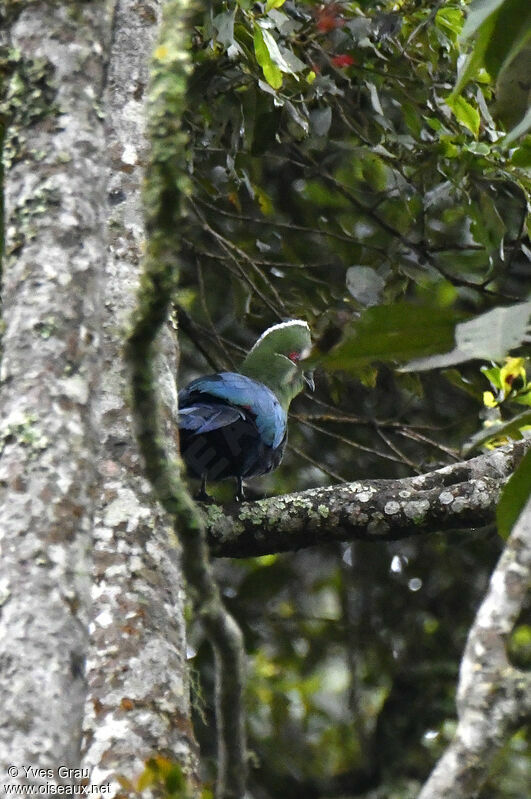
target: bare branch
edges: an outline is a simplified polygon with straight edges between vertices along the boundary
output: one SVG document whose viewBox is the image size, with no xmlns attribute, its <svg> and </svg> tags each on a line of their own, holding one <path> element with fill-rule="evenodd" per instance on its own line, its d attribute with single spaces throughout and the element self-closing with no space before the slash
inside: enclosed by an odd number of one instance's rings
<svg viewBox="0 0 531 799">
<path fill-rule="evenodd" d="M 497 499 L 504 484 L 525 453 L 531 442 L 522 441 L 467 461 L 456 463 L 426 474 L 401 479 L 362 480 L 275 497 L 224 509 L 214 506 L 207 509 L 207 529 L 212 553 L 216 556 L 247 557 L 292 550 L 339 540 L 393 540 L 424 533 L 457 529 L 476 529 L 493 522 Z"/>
<path fill-rule="evenodd" d="M 509 661 L 506 649 L 507 640 L 522 607 L 531 582 L 531 501 L 529 501 L 514 528 L 507 545 L 491 578 L 489 589 L 479 609 L 469 634 L 461 665 L 457 696 L 458 723 L 455 736 L 421 791 L 418 799 L 466 799 L 476 796 L 487 776 L 493 755 L 501 748 L 510 733 L 523 724 L 531 711 L 531 675 L 515 668 Z"/>
</svg>

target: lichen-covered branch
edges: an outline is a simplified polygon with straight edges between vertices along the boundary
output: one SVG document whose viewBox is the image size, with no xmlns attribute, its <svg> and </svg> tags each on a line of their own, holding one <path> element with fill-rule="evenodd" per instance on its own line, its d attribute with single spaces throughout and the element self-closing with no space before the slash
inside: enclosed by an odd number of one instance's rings
<svg viewBox="0 0 531 799">
<path fill-rule="evenodd" d="M 150 84 L 148 130 L 151 149 L 146 175 L 145 212 L 148 235 L 146 255 L 133 328 L 127 343 L 126 355 L 132 371 L 133 404 L 138 438 L 147 473 L 158 499 L 173 520 L 177 546 L 182 546 L 182 562 L 191 598 L 214 648 L 217 668 L 218 786 L 217 799 L 239 799 L 245 791 L 246 757 L 243 705 L 243 682 L 244 658 L 241 631 L 223 606 L 209 560 L 202 514 L 191 498 L 182 480 L 178 463 L 171 458 L 165 442 L 154 365 L 157 335 L 167 318 L 177 276 L 176 263 L 183 223 L 181 205 L 187 182 L 184 172 L 185 156 L 185 138 L 180 126 L 189 69 L 187 15 L 191 8 L 187 0 L 169 0 L 166 4 L 158 43 L 154 52 Z"/>
<path fill-rule="evenodd" d="M 422 533 L 458 529 L 477 529 L 493 522 L 500 491 L 530 445 L 530 441 L 522 441 L 463 462 L 453 464 L 423 475 L 394 480 L 362 480 L 275 497 L 226 509 L 214 505 L 206 509 L 208 540 L 214 556 L 247 557 L 292 550 L 329 542 L 360 539 L 373 541 L 398 539 Z"/>
<path fill-rule="evenodd" d="M 77 767 L 86 687 L 84 668 L 88 647 L 92 531 L 95 499 L 97 439 L 94 399 L 101 370 L 100 349 L 101 265 L 104 261 L 105 179 L 103 124 L 98 109 L 112 20 L 112 1 L 76 2 L 68 4 L 32 2 L 1 4 L 2 43 L 8 44 L 0 108 L 0 120 L 5 129 L 3 152 L 5 213 L 5 247 L 2 292 L 3 353 L 0 402 L 0 660 L 2 664 L 0 744 L 0 784 L 29 781 L 39 788 L 47 781 L 73 782 L 57 773 L 57 766 Z M 8 765 L 33 767 L 33 774 L 8 775 Z M 46 769 L 54 776 L 46 780 Z"/>
<path fill-rule="evenodd" d="M 502 747 L 510 733 L 529 720 L 531 712 L 531 675 L 513 667 L 507 653 L 507 642 L 531 586 L 531 501 L 529 501 L 516 524 L 490 581 L 489 588 L 470 630 L 461 664 L 457 695 L 458 724 L 453 740 L 431 774 L 419 795 L 419 799 L 470 799 L 476 795 L 487 777 L 494 754 Z"/>
</svg>

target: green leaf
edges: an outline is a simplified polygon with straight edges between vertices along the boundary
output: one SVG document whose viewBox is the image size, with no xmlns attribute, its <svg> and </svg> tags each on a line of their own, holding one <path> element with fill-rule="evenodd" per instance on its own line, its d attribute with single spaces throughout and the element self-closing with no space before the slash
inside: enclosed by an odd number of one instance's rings
<svg viewBox="0 0 531 799">
<path fill-rule="evenodd" d="M 284 47 L 276 47 L 279 55 L 279 59 L 277 63 L 275 60 L 275 56 L 273 52 L 271 52 L 272 59 L 274 60 L 282 71 L 295 76 L 307 68 L 306 64 L 302 61 L 290 50 Z M 271 35 L 272 42 L 275 41 Z"/>
<path fill-rule="evenodd" d="M 179 764 L 173 763 L 164 775 L 164 782 L 166 790 L 170 794 L 179 794 L 182 796 L 186 788 L 186 780 L 181 767 Z"/>
<path fill-rule="evenodd" d="M 527 111 L 524 117 L 507 135 L 503 141 L 502 144 L 506 147 L 514 141 L 528 132 L 531 128 L 531 106 Z"/>
<path fill-rule="evenodd" d="M 460 96 L 451 95 L 446 100 L 447 105 L 451 108 L 457 120 L 468 129 L 477 137 L 479 132 L 480 119 L 480 115 L 476 108 Z"/>
<path fill-rule="evenodd" d="M 450 366 L 469 360 L 476 359 L 501 361 L 510 350 L 529 340 L 529 320 L 531 316 L 531 301 L 502 308 L 496 308 L 468 321 L 458 324 L 455 330 L 455 348 L 447 353 L 415 360 L 403 367 L 403 371 L 419 371 Z"/>
<path fill-rule="evenodd" d="M 489 381 L 493 387 L 498 389 L 502 389 L 501 374 L 501 368 L 498 366 L 491 367 L 482 367 L 480 370 Z"/>
<path fill-rule="evenodd" d="M 462 39 L 470 38 L 487 19 L 490 16 L 506 1 L 504 0 L 475 0 L 470 6 L 465 24 L 462 31 Z"/>
<path fill-rule="evenodd" d="M 531 449 L 526 454 L 516 470 L 509 480 L 504 489 L 497 507 L 497 521 L 498 531 L 501 537 L 506 540 L 519 517 L 531 493 Z"/>
<path fill-rule="evenodd" d="M 294 74 L 305 68 L 305 64 L 292 53 L 285 48 L 283 53 L 274 37 L 267 29 L 260 28 L 264 44 L 269 54 L 271 61 L 279 67 L 280 71 L 289 74 Z"/>
<path fill-rule="evenodd" d="M 507 650 L 511 664 L 522 670 L 527 670 L 531 669 L 531 626 L 528 624 L 518 624 L 513 630 L 507 642 Z"/>
<path fill-rule="evenodd" d="M 473 382 L 466 377 L 457 369 L 451 368 L 452 369 L 447 369 L 442 372 L 443 375 L 450 383 L 466 393 L 480 403 L 482 399 L 482 392 L 478 386 L 476 381 Z"/>
<path fill-rule="evenodd" d="M 484 64 L 485 53 L 489 44 L 494 28 L 495 20 L 492 16 L 483 26 L 478 34 L 473 48 L 467 57 L 463 65 L 459 70 L 456 85 L 450 97 L 456 97 L 468 82 L 474 77 Z"/>
<path fill-rule="evenodd" d="M 505 69 L 517 54 L 531 38 L 531 6 L 528 0 L 505 0 L 495 17 L 495 26 L 485 52 L 485 67 L 492 77 L 496 78 L 501 71 Z"/>
<path fill-rule="evenodd" d="M 523 405 L 531 406 L 531 389 L 530 389 L 516 395 L 511 399 L 516 403 Z"/>
<path fill-rule="evenodd" d="M 419 138 L 423 127 L 421 114 L 417 106 L 410 102 L 404 101 L 402 104 L 402 110 L 405 122 L 411 133 L 417 138 Z"/>
<path fill-rule="evenodd" d="M 285 0 L 267 0 L 266 7 L 266 13 L 273 9 L 275 9 L 279 8 L 284 4 Z"/>
<path fill-rule="evenodd" d="M 484 245 L 489 252 L 494 252 L 499 251 L 500 245 L 506 232 L 506 226 L 500 215 L 492 198 L 486 191 L 481 191 L 479 198 L 479 205 L 472 204 L 470 209 L 472 221 L 471 222 L 471 231 L 476 241 Z"/>
<path fill-rule="evenodd" d="M 531 425 L 531 411 L 525 411 L 505 422 L 496 423 L 480 431 L 470 438 L 462 447 L 462 452 L 465 456 L 475 449 L 494 438 L 505 437 L 511 437 L 518 440 L 522 438 L 521 428 Z"/>
<path fill-rule="evenodd" d="M 385 281 L 374 269 L 364 266 L 352 266 L 347 270 L 346 281 L 347 288 L 350 293 L 361 305 L 368 306 L 373 306 L 379 304 L 385 285 Z"/>
<path fill-rule="evenodd" d="M 506 69 L 531 38 L 531 7 L 528 0 L 479 0 L 471 5 L 461 38 L 466 39 L 475 36 L 473 48 L 460 72 L 453 95 L 457 96 L 466 83 L 484 66 L 494 79 Z"/>
<path fill-rule="evenodd" d="M 443 7 L 438 10 L 435 17 L 435 21 L 438 26 L 444 30 L 448 31 L 455 36 L 461 33 L 463 22 L 463 13 L 460 8 L 452 7 Z"/>
<path fill-rule="evenodd" d="M 277 90 L 281 88 L 283 80 L 281 71 L 277 65 L 273 62 L 268 48 L 266 45 L 262 29 L 257 25 L 254 26 L 254 48 L 257 61 L 263 72 L 266 81 L 273 89 Z"/>
<path fill-rule="evenodd" d="M 286 101 L 284 106 L 288 115 L 288 128 L 292 136 L 297 140 L 304 138 L 309 133 L 309 120 L 307 114 L 307 110 L 304 104 L 300 104 L 298 107 L 289 101 Z"/>
<path fill-rule="evenodd" d="M 512 154 L 509 162 L 515 166 L 527 169 L 531 168 L 531 137 L 527 137 L 518 148 L 515 149 Z M 531 123 L 531 117 L 530 119 L 530 125 Z"/>
<path fill-rule="evenodd" d="M 326 368 L 333 370 L 358 371 L 362 367 L 374 360 L 407 360 L 413 356 L 428 355 L 439 350 L 441 346 L 449 346 L 453 339 L 453 330 L 459 317 L 455 312 L 432 305 L 416 305 L 406 302 L 401 302 L 393 305 L 379 306 L 368 309 L 347 333 L 346 337 L 324 357 L 322 362 Z"/>
</svg>

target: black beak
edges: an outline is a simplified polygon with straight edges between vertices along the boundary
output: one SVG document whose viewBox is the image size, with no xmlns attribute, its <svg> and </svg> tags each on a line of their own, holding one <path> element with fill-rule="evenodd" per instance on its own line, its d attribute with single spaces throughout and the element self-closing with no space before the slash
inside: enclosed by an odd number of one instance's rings
<svg viewBox="0 0 531 799">
<path fill-rule="evenodd" d="M 303 373 L 303 378 L 309 389 L 313 392 L 315 389 L 315 384 L 314 379 L 313 372 L 314 371 L 310 372 Z"/>
</svg>

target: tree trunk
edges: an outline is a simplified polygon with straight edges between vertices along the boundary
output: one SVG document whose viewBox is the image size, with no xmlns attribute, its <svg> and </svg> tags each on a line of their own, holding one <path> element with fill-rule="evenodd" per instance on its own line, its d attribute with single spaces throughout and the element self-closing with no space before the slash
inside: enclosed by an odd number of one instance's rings
<svg viewBox="0 0 531 799">
<path fill-rule="evenodd" d="M 95 396 L 102 362 L 99 343 L 105 208 L 104 130 L 97 111 L 112 20 L 112 2 L 75 3 L 72 15 L 62 6 L 40 3 L 28 4 L 11 24 L 9 44 L 15 52 L 6 103 L 10 117 L 4 145 L 6 234 L 3 292 L 4 343 L 1 404 L 0 515 L 2 526 L 0 649 L 2 723 L 0 727 L 0 780 L 14 780 L 7 772 L 8 764 L 19 769 L 19 779 L 42 783 L 46 776 L 24 774 L 22 767 L 77 766 L 86 687 L 84 668 L 88 647 L 91 541 L 95 499 L 97 439 L 95 421 Z"/>
<path fill-rule="evenodd" d="M 10 21 L 10 45 L 22 53 L 8 61 L 12 74 L 7 99 L 9 116 L 4 150 L 7 239 L 3 289 L 5 327 L 1 403 L 0 516 L 2 520 L 0 702 L 3 712 L 0 739 L 1 780 L 14 782 L 6 767 L 17 766 L 20 782 L 72 782 L 72 776 L 61 777 L 58 766 L 79 767 L 84 708 L 83 766 L 92 769 L 91 782 L 98 784 L 118 775 L 133 779 L 142 771 L 145 759 L 156 753 L 180 762 L 192 776 L 196 767 L 186 671 L 183 607 L 184 593 L 179 560 L 167 544 L 167 521 L 154 502 L 133 440 L 121 346 L 134 296 L 144 236 L 139 190 L 145 153 L 143 96 L 147 81 L 147 65 L 163 3 L 107 2 L 62 4 L 31 3 Z M 173 380 L 176 352 L 168 331 L 159 361 L 169 426 L 177 405 Z M 24 772 L 22 766 L 50 769 L 51 773 Z"/>
<path fill-rule="evenodd" d="M 135 298 L 145 236 L 140 195 L 146 152 L 144 99 L 148 81 L 148 61 L 155 39 L 163 3 L 151 3 L 149 9 L 131 0 L 123 0 L 117 6 L 105 96 L 107 152 L 110 158 L 108 192 L 108 249 L 103 318 L 103 375 L 99 426 L 102 450 L 98 459 L 103 486 L 95 531 L 94 623 L 88 672 L 89 696 L 85 725 L 84 766 L 92 768 L 91 781 L 97 785 L 119 774 L 130 779 L 141 773 L 145 759 L 157 753 L 185 765 L 190 775 L 195 768 L 193 732 L 191 728 L 183 610 L 184 590 L 179 562 L 168 544 L 168 521 L 154 501 L 134 441 L 128 398 L 127 374 L 122 357 L 123 338 Z M 175 370 L 177 353 L 169 330 L 164 341 L 158 369 L 168 413 L 168 436 L 171 440 L 171 418 L 176 416 Z"/>
</svg>

